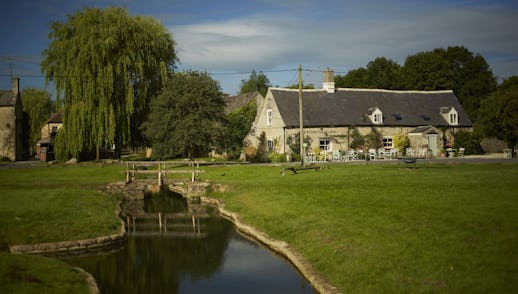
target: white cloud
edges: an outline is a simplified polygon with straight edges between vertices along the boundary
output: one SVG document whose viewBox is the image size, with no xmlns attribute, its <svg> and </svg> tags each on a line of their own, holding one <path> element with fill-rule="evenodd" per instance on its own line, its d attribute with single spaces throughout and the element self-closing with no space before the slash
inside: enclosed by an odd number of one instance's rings
<svg viewBox="0 0 518 294">
<path fill-rule="evenodd" d="M 402 64 L 408 55 L 441 47 L 463 45 L 473 52 L 482 54 L 490 64 L 495 74 L 506 77 L 518 73 L 518 29 L 518 11 L 514 10 L 479 9 L 462 7 L 455 7 L 447 9 L 430 9 L 386 15 L 382 18 L 366 17 L 344 14 L 343 17 L 321 18 L 293 16 L 287 13 L 274 15 L 257 15 L 250 17 L 170 27 L 174 37 L 178 44 L 180 60 L 184 67 L 214 71 L 247 71 L 252 69 L 263 70 L 277 69 L 285 67 L 293 68 L 298 63 L 323 68 L 328 66 L 344 71 L 363 66 L 378 56 L 388 57 Z M 240 80 L 236 80 L 233 87 L 237 88 Z"/>
</svg>

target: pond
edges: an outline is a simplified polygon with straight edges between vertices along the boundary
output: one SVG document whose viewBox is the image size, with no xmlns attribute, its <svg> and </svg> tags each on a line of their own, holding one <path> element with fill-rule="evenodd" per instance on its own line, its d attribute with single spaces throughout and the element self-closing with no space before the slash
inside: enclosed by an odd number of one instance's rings
<svg viewBox="0 0 518 294">
<path fill-rule="evenodd" d="M 244 237 L 237 232 L 231 222 L 219 216 L 213 208 L 190 203 L 177 194 L 169 193 L 163 193 L 146 198 L 143 202 L 133 201 L 124 203 L 122 217 L 129 220 L 128 240 L 124 247 L 114 252 L 85 256 L 69 257 L 65 259 L 70 263 L 83 268 L 94 276 L 102 293 L 206 293 L 210 292 L 241 293 L 315 293 L 314 289 L 298 271 L 285 260 L 259 244 Z M 131 215 L 136 215 L 134 223 Z"/>
</svg>

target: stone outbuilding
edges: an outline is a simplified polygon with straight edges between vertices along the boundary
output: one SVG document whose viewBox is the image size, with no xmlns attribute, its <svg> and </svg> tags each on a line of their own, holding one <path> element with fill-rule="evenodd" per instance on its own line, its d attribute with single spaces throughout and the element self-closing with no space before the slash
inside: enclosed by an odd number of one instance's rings
<svg viewBox="0 0 518 294">
<path fill-rule="evenodd" d="M 19 78 L 13 77 L 11 81 L 12 86 L 11 90 L 0 90 L 0 157 L 4 159 L 8 159 L 12 161 L 25 159 L 26 153 L 24 145 L 23 127 L 24 125 L 24 117 L 22 101 L 20 93 Z"/>
</svg>

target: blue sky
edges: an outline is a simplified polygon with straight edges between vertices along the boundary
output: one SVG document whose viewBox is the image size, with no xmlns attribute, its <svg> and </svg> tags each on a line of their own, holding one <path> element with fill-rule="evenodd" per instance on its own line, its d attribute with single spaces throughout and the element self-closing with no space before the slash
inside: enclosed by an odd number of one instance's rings
<svg viewBox="0 0 518 294">
<path fill-rule="evenodd" d="M 306 69 L 313 69 L 317 71 L 304 71 L 303 81 L 321 86 L 321 70 L 329 67 L 340 73 L 361 67 L 377 57 L 387 57 L 402 65 L 408 55 L 441 47 L 461 45 L 476 53 L 481 54 L 489 63 L 495 75 L 501 80 L 518 73 L 518 1 L 444 0 L 428 1 L 422 0 L 370 1 L 330 0 L 326 1 L 308 0 L 241 0 L 233 1 L 191 0 L 180 1 L 150 0 L 98 0 L 94 1 L 74 0 L 16 0 L 1 4 L 0 14 L 2 21 L 0 28 L 0 89 L 10 89 L 10 71 L 21 77 L 21 88 L 33 87 L 44 88 L 44 79 L 39 67 L 42 52 L 48 45 L 49 23 L 53 21 L 66 21 L 66 16 L 85 7 L 103 7 L 114 5 L 126 7 L 131 15 L 146 15 L 154 17 L 170 30 L 176 43 L 180 62 L 179 69 L 191 69 L 209 71 L 227 93 L 236 95 L 241 80 L 248 78 L 250 70 L 264 71 L 274 86 L 286 86 L 297 82 L 296 71 L 282 71 L 297 68 L 299 63 Z"/>
</svg>

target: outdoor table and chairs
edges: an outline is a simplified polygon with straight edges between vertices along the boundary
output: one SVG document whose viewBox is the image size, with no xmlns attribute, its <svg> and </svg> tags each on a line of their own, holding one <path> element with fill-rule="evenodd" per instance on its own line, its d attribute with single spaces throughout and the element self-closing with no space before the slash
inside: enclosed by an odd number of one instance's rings
<svg viewBox="0 0 518 294">
<path fill-rule="evenodd" d="M 511 149 L 503 149 L 504 157 L 505 158 L 512 158 L 512 156 L 513 150 Z"/>
<path fill-rule="evenodd" d="M 450 157 L 450 158 L 455 156 L 455 154 L 457 151 L 456 149 L 452 148 L 447 148 L 446 151 L 448 153 L 448 157 Z"/>
</svg>

